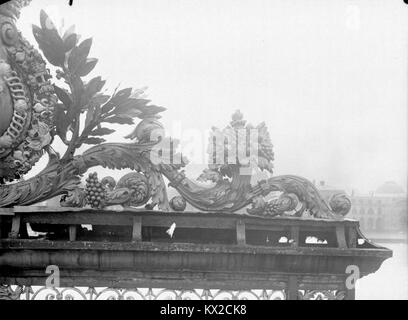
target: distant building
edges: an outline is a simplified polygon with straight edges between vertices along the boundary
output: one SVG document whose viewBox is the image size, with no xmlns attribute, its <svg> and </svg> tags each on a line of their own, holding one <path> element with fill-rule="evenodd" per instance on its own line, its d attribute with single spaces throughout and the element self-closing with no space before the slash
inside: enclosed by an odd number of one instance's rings
<svg viewBox="0 0 408 320">
<path fill-rule="evenodd" d="M 376 191 L 369 195 L 352 195 L 352 209 L 349 216 L 360 221 L 360 227 L 362 231 L 380 233 L 407 232 L 407 218 L 408 214 L 407 209 L 407 195 L 403 188 L 394 182 L 391 181 L 386 182 L 376 189 Z"/>
<path fill-rule="evenodd" d="M 403 188 L 393 181 L 389 181 L 384 183 L 369 195 L 360 195 L 353 192 L 350 197 L 352 204 L 352 209 L 346 218 L 357 219 L 360 223 L 360 229 L 365 233 L 369 234 L 378 233 L 399 233 L 407 231 L 408 224 L 407 195 Z M 328 201 L 333 194 L 340 193 L 346 193 L 344 190 L 327 185 L 322 180 L 317 187 L 324 198 Z"/>
</svg>

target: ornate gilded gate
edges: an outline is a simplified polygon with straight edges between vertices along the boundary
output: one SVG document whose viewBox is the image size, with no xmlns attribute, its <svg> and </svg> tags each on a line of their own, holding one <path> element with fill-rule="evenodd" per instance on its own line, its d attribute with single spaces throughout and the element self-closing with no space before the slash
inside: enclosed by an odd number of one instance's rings
<svg viewBox="0 0 408 320">
<path fill-rule="evenodd" d="M 30 1 L 15 0 L 0 6 L 0 113 L 0 271 L 0 298 L 11 299 L 101 299 L 105 298 L 128 299 L 224 299 L 354 299 L 354 289 L 347 280 L 352 269 L 363 276 L 376 271 L 384 260 L 393 255 L 390 250 L 374 245 L 360 233 L 357 221 L 344 218 L 350 209 L 350 200 L 343 194 L 333 194 L 330 199 L 324 199 L 312 183 L 304 178 L 292 175 L 272 176 L 274 155 L 270 136 L 264 123 L 254 126 L 247 123 L 238 110 L 224 129 L 213 128 L 210 138 L 209 165 L 198 179 L 213 184 L 206 186 L 189 180 L 182 169 L 188 161 L 176 151 L 177 142 L 166 136 L 158 115 L 166 109 L 152 104 L 143 97 L 143 90 L 119 89 L 108 95 L 102 92 L 105 82 L 99 77 L 84 81 L 98 61 L 88 57 L 92 41 L 88 39 L 78 43 L 78 35 L 69 30 L 61 35 L 45 12 L 41 11 L 40 26 L 33 26 L 33 31 L 42 55 L 20 35 L 15 26 L 21 8 Z M 138 118 L 139 123 L 128 137 L 131 143 L 107 143 L 103 137 L 115 132 L 105 124 L 133 124 Z M 90 173 L 84 182 L 81 177 L 91 168 L 98 166 L 114 169 L 132 169 L 118 181 L 111 177 L 98 178 L 97 173 Z M 23 179 L 42 156 L 48 156 L 49 162 L 46 168 L 33 178 Z M 67 147 L 62 157 L 50 146 L 57 135 Z M 251 173 L 257 170 L 267 172 L 268 178 L 251 185 Z M 47 285 L 49 267 L 58 273 L 59 287 Z M 61 197 L 59 206 L 32 206 L 55 197 Z M 165 178 L 178 195 L 168 200 Z M 42 56 L 48 60 L 56 74 L 55 83 Z M 94 145 L 81 154 L 75 153 L 83 144 Z M 186 211 L 187 203 L 198 211 Z"/>
</svg>

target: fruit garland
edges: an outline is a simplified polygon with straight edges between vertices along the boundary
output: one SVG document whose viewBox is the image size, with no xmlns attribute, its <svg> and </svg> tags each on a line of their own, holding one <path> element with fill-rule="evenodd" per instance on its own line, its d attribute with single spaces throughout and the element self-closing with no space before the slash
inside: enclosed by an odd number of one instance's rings
<svg viewBox="0 0 408 320">
<path fill-rule="evenodd" d="M 4 90 L 3 95 L 9 93 L 12 99 L 13 116 L 9 127 L 0 138 L 0 183 L 19 179 L 30 170 L 43 154 L 45 148 L 51 144 L 54 130 L 54 107 L 57 102 L 53 87 L 50 81 L 51 77 L 39 52 L 22 37 L 12 22 L 5 22 L 1 27 L 1 39 L 7 52 L 8 60 L 0 60 L 0 76 L 3 84 L 8 90 Z"/>
</svg>

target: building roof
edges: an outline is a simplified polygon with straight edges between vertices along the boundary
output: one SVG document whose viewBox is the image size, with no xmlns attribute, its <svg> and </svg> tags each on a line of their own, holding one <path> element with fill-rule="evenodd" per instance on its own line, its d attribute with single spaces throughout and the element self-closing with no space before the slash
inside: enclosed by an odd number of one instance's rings
<svg viewBox="0 0 408 320">
<path fill-rule="evenodd" d="M 392 181 L 387 181 L 376 189 L 375 194 L 376 195 L 396 195 L 405 194 L 405 190 L 399 185 L 396 182 Z"/>
</svg>

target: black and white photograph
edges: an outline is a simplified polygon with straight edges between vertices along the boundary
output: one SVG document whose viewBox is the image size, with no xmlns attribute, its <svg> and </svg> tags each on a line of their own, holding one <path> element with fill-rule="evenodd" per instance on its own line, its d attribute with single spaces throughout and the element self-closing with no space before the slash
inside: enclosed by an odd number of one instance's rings
<svg viewBox="0 0 408 320">
<path fill-rule="evenodd" d="M 408 300 L 408 210 L 407 206 L 408 120 L 408 0 L 10 0 L 0 3 L 0 300 L 139 300 L 155 306 L 147 313 L 161 317 L 204 318 L 208 316 L 253 316 L 256 308 L 249 299 L 268 308 L 279 303 L 265 300 Z"/>
</svg>

